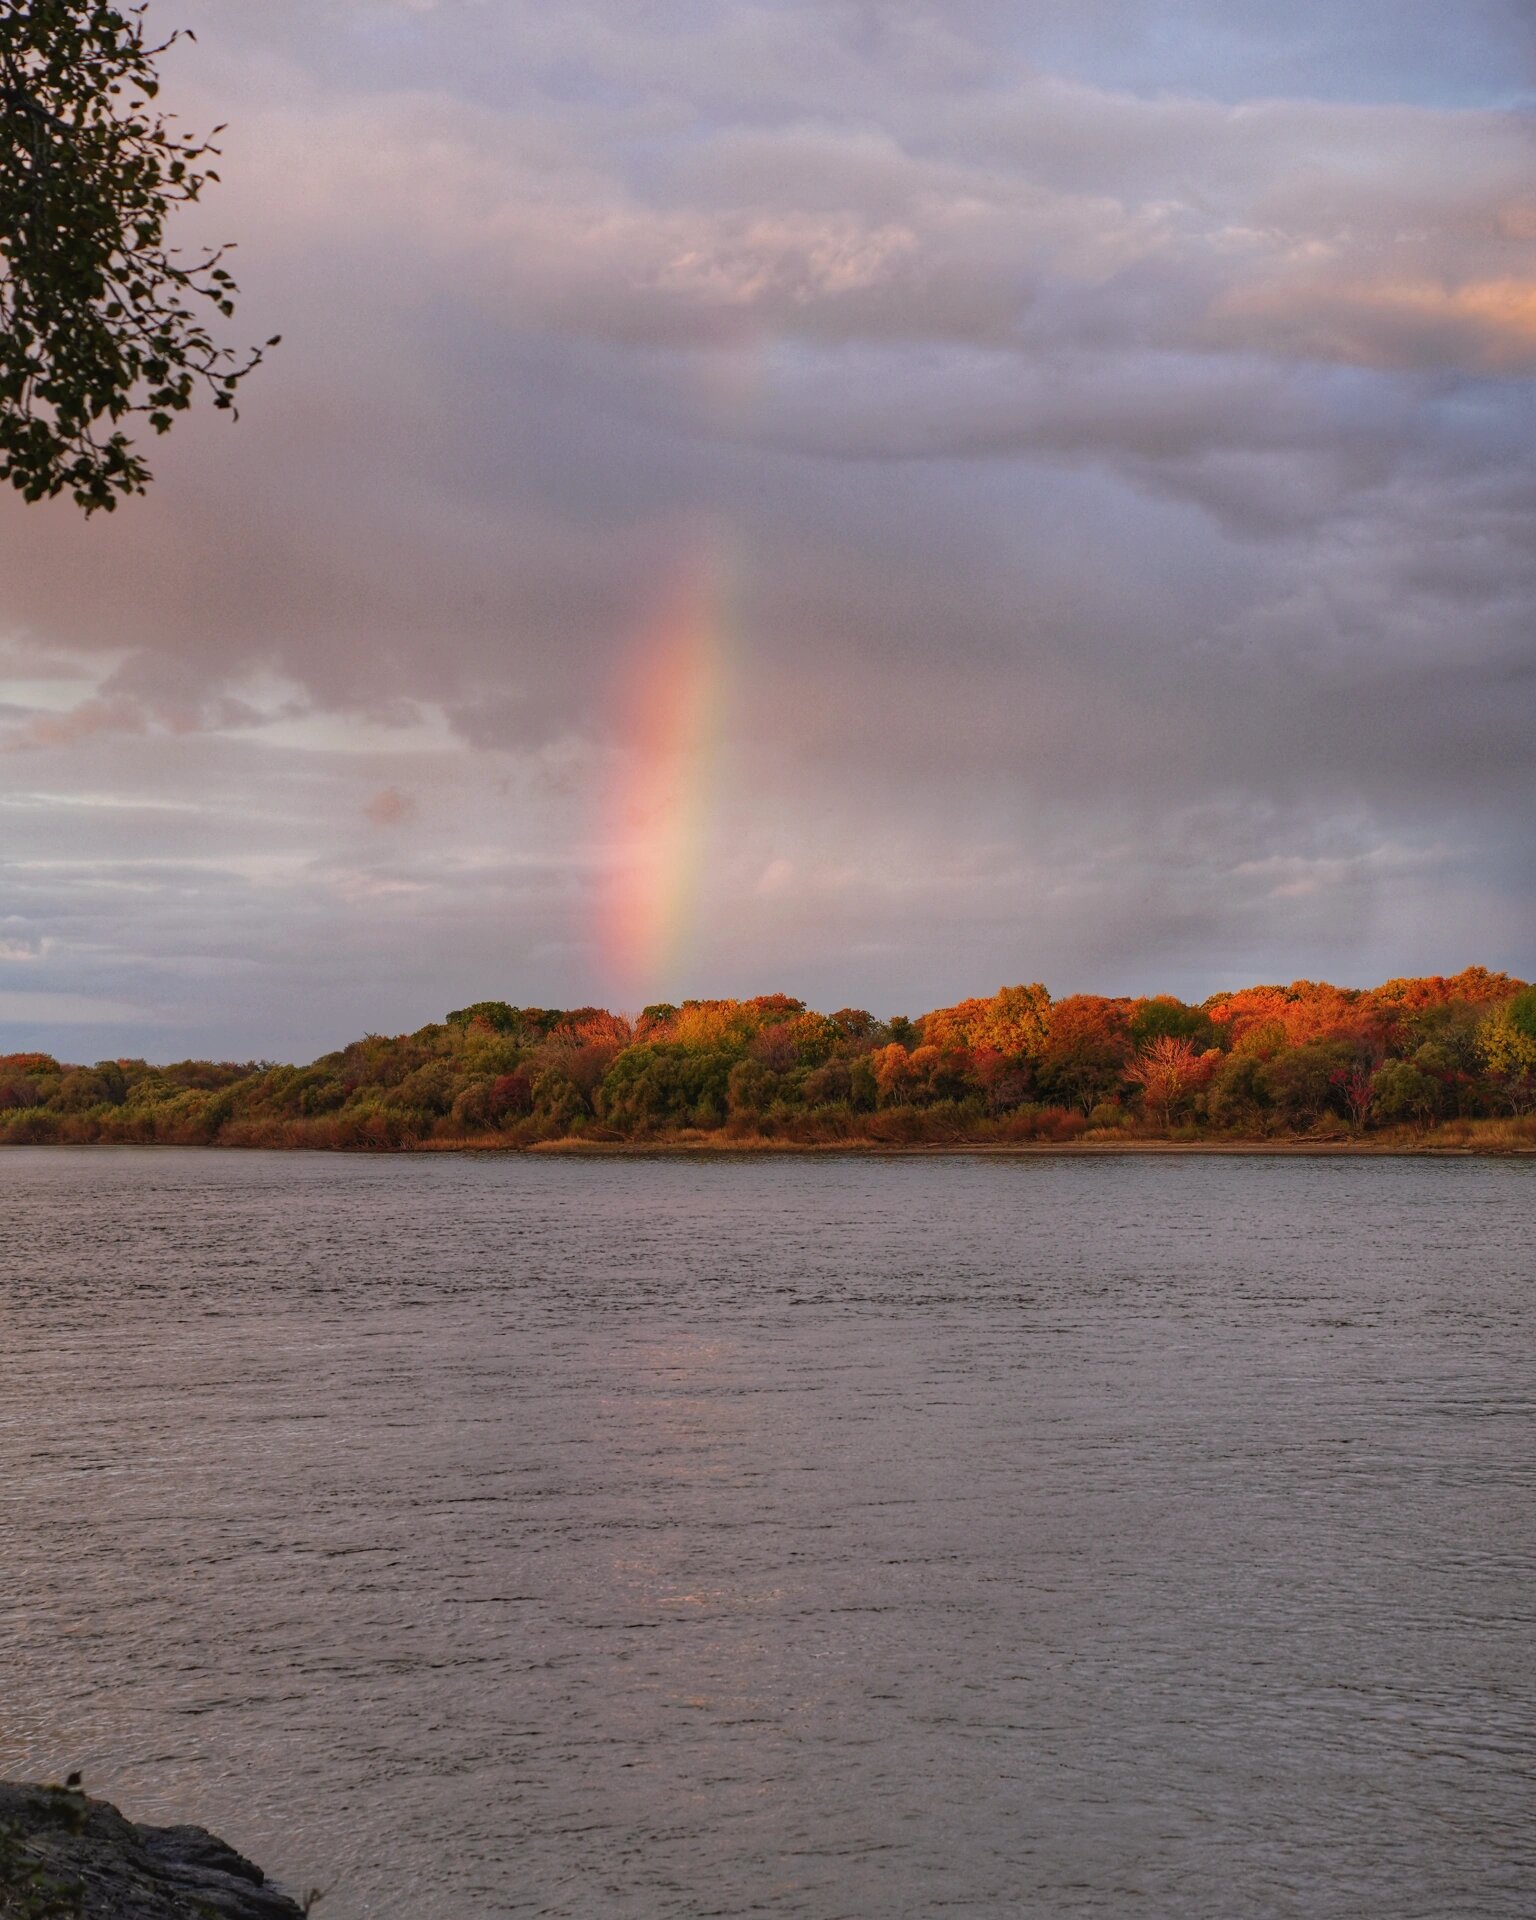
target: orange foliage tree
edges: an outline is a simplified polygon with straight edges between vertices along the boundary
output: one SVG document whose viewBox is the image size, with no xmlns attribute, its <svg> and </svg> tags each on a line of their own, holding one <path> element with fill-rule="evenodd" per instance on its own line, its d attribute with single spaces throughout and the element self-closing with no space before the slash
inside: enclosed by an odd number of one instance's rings
<svg viewBox="0 0 1536 1920">
<path fill-rule="evenodd" d="M 1125 1078 L 1143 1088 L 1143 1103 L 1160 1115 L 1164 1127 L 1171 1126 L 1174 1115 L 1194 1091 L 1207 1080 L 1222 1058 L 1219 1049 L 1201 1050 L 1186 1036 L 1163 1034 L 1150 1041 L 1126 1067 Z"/>
</svg>

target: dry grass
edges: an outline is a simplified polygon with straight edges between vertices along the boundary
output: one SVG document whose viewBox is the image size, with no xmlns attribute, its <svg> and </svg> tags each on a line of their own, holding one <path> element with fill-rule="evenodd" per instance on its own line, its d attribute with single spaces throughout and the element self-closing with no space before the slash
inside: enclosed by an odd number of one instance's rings
<svg viewBox="0 0 1536 1920">
<path fill-rule="evenodd" d="M 685 1129 L 627 1138 L 596 1124 L 579 1133 L 540 1138 L 528 1124 L 515 1131 L 441 1132 L 413 1139 L 395 1116 L 372 1115 L 364 1126 L 343 1116 L 227 1122 L 215 1144 L 246 1149 L 298 1148 L 345 1152 L 516 1153 L 593 1156 L 662 1154 L 805 1155 L 841 1153 L 889 1156 L 977 1153 L 997 1155 L 1056 1154 L 1371 1155 L 1536 1155 L 1536 1115 L 1452 1120 L 1427 1129 L 1403 1126 L 1356 1134 L 1333 1122 L 1304 1135 L 1241 1136 L 1178 1128 L 1172 1136 L 1142 1127 L 1089 1128 L 1079 1116 L 1046 1109 L 965 1126 L 938 1125 L 925 1134 L 910 1109 L 888 1113 L 857 1116 L 850 1127 L 778 1126 L 764 1132 L 739 1119 L 718 1130 Z M 109 1144 L 210 1145 L 206 1133 L 137 1132 L 124 1128 Z M 82 1128 L 59 1124 L 39 1136 L 19 1130 L 11 1137 L 21 1144 L 77 1144 L 93 1137 Z"/>
<path fill-rule="evenodd" d="M 1525 1153 L 1536 1152 L 1536 1113 L 1502 1118 L 1461 1119 L 1442 1123 L 1422 1138 L 1431 1149 L 1455 1150 L 1494 1154 Z"/>
</svg>

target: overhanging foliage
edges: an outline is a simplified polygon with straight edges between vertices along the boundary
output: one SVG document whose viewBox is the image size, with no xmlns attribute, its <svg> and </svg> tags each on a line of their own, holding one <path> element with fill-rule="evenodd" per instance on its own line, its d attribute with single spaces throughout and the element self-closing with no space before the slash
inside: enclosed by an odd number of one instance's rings
<svg viewBox="0 0 1536 1920">
<path fill-rule="evenodd" d="M 233 411 L 237 388 L 263 357 L 259 349 L 240 357 L 215 341 L 210 325 L 233 314 L 236 288 L 222 249 L 188 258 L 168 243 L 167 222 L 177 207 L 195 201 L 218 175 L 207 163 L 218 151 L 211 141 L 185 135 L 157 107 L 157 60 L 182 34 L 154 43 L 146 37 L 143 4 L 119 7 L 80 0 L 0 0 L 0 471 L 30 502 L 68 492 L 88 514 L 145 489 L 152 475 L 124 423 L 139 415 L 154 433 L 164 433 L 202 390 L 219 409 Z"/>
</svg>

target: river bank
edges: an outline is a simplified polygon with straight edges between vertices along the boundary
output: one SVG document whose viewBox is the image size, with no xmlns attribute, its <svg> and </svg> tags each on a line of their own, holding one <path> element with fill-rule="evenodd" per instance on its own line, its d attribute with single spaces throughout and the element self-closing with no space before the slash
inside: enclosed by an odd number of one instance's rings
<svg viewBox="0 0 1536 1920">
<path fill-rule="evenodd" d="M 767 1139 L 736 1140 L 703 1134 L 697 1138 L 655 1141 L 595 1141 L 577 1136 L 510 1149 L 500 1142 L 424 1142 L 406 1151 L 516 1152 L 593 1157 L 654 1157 L 660 1155 L 771 1155 L 800 1156 L 857 1155 L 880 1158 L 985 1157 L 1204 1156 L 1420 1158 L 1525 1157 L 1536 1155 L 1536 1142 L 1497 1144 L 1382 1142 L 1374 1139 L 1336 1140 L 1183 1141 L 1148 1139 L 999 1142 L 923 1142 L 903 1144 L 857 1141 L 805 1143 Z"/>
<path fill-rule="evenodd" d="M 0 1140 L 0 1155 L 7 1149 L 214 1151 L 250 1153 L 301 1151 L 342 1156 L 382 1157 L 449 1155 L 608 1158 L 819 1158 L 850 1156 L 885 1159 L 927 1159 L 937 1157 L 1088 1157 L 1447 1158 L 1536 1158 L 1536 1135 L 1492 1127 L 1468 1137 L 1459 1132 L 1412 1137 L 1197 1139 L 1142 1137 L 891 1142 L 853 1138 L 808 1141 L 714 1132 L 634 1139 L 598 1138 L 583 1133 L 530 1141 L 510 1140 L 499 1134 L 439 1137 L 393 1143 L 344 1142 L 294 1133 L 268 1139 L 168 1140 Z"/>
</svg>

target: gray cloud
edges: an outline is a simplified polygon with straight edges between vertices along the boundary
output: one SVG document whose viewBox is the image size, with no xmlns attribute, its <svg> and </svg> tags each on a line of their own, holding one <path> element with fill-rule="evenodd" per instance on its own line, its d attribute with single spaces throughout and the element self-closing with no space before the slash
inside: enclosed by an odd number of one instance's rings
<svg viewBox="0 0 1536 1920">
<path fill-rule="evenodd" d="M 1255 972 L 1368 974 L 1475 959 L 1530 969 L 1535 483 L 1536 199 L 1530 116 L 1507 103 L 1521 16 L 1491 4 L 1459 19 L 1452 65 L 1443 10 L 1396 7 L 1395 95 L 1378 85 L 1387 11 L 1311 0 L 1282 47 L 1258 8 L 988 6 L 340 5 L 227 10 L 176 63 L 185 117 L 232 121 L 216 230 L 241 235 L 242 326 L 286 333 L 237 426 L 193 418 L 156 449 L 158 488 L 107 523 L 0 502 L 5 695 L 0 733 L 1 1021 L 50 1036 L 130 1025 L 151 1049 L 294 1052 L 492 992 L 570 1002 L 625 991 L 595 940 L 629 722 L 616 689 L 664 585 L 701 541 L 717 554 L 729 610 L 695 937 L 675 991 L 770 987 L 915 1007 L 1020 974 L 1073 985 L 1213 987 Z"/>
</svg>

